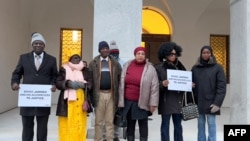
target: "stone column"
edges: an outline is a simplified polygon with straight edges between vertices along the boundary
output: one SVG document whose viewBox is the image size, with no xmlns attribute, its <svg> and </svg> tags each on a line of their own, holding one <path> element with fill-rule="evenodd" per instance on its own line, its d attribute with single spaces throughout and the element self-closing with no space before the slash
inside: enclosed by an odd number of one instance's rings
<svg viewBox="0 0 250 141">
<path fill-rule="evenodd" d="M 249 111 L 250 105 L 250 17 L 250 0 L 230 0 L 230 39 L 230 90 L 231 102 L 230 123 L 235 124 L 250 124 L 250 109 Z"/>
<path fill-rule="evenodd" d="M 111 40 L 115 40 L 120 50 L 120 57 L 125 61 L 134 58 L 133 52 L 134 48 L 140 45 L 141 41 L 142 21 L 141 23 L 142 17 L 142 0 L 94 0 L 94 23 L 93 46 L 94 44 L 93 51 L 93 57 L 99 54 L 98 49 L 98 43 L 103 40 L 110 42 Z"/>
</svg>

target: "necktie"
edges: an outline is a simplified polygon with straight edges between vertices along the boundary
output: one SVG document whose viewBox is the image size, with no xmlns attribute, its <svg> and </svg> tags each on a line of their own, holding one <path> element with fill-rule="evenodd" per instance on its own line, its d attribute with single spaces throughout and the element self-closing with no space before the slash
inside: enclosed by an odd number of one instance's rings
<svg viewBox="0 0 250 141">
<path fill-rule="evenodd" d="M 35 55 L 35 64 L 37 71 L 39 68 L 41 63 L 40 60 L 41 56 L 37 55 Z"/>
</svg>

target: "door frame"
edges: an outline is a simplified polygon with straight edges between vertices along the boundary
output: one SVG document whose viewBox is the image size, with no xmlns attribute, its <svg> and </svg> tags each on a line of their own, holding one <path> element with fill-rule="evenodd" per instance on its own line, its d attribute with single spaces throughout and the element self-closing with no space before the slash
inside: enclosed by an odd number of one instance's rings
<svg viewBox="0 0 250 141">
<path fill-rule="evenodd" d="M 152 49 L 156 49 L 158 50 L 160 46 L 155 46 L 155 44 L 159 44 L 170 41 L 171 39 L 171 35 L 169 34 L 142 34 L 142 42 L 146 43 L 145 44 L 145 48 L 147 49 L 146 58 L 148 58 L 151 63 L 156 64 L 160 62 L 161 61 L 155 61 L 158 60 L 158 54 L 153 53 Z M 153 63 L 151 60 L 154 60 Z M 153 59 L 152 58 L 153 56 Z"/>
</svg>

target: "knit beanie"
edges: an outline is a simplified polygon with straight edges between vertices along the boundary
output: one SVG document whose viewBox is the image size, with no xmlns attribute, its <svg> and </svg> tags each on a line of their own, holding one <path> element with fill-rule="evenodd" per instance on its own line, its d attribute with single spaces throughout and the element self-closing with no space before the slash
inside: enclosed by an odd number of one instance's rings
<svg viewBox="0 0 250 141">
<path fill-rule="evenodd" d="M 110 43 L 110 53 L 115 53 L 119 54 L 119 49 L 116 43 L 116 41 L 112 40 Z"/>
<path fill-rule="evenodd" d="M 105 41 L 101 41 L 100 43 L 99 41 L 99 46 L 98 51 L 100 52 L 103 48 L 107 47 L 109 50 L 109 46 L 107 42 Z"/>
<path fill-rule="evenodd" d="M 38 40 L 41 41 L 46 45 L 46 43 L 44 37 L 39 33 L 34 33 L 32 36 L 31 40 L 31 44 L 32 46 L 33 42 Z"/>
<path fill-rule="evenodd" d="M 144 51 L 146 54 L 146 48 L 144 47 L 138 46 L 140 47 L 135 48 L 134 53 L 135 56 L 137 52 L 140 51 Z"/>
</svg>

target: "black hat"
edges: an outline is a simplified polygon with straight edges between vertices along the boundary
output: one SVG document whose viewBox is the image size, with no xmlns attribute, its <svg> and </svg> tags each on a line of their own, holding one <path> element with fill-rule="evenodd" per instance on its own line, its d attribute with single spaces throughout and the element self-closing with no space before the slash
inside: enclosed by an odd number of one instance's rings
<svg viewBox="0 0 250 141">
<path fill-rule="evenodd" d="M 100 52 L 102 48 L 107 47 L 109 50 L 109 46 L 107 42 L 105 41 L 101 41 L 100 43 L 99 41 L 99 46 L 98 51 Z"/>
</svg>

